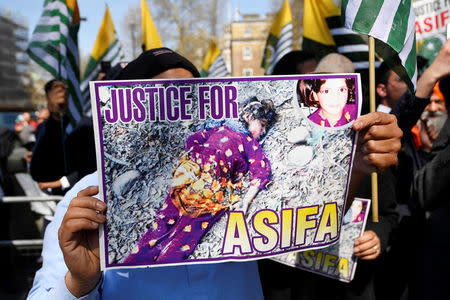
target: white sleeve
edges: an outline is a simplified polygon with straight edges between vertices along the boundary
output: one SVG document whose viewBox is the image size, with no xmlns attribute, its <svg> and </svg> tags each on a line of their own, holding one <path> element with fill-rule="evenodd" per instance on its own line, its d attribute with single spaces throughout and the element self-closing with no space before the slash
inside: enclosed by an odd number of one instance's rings
<svg viewBox="0 0 450 300">
<path fill-rule="evenodd" d="M 74 297 L 67 289 L 64 278 L 68 270 L 63 258 L 62 252 L 59 246 L 58 235 L 58 230 L 71 200 L 75 197 L 79 191 L 91 185 L 98 185 L 98 180 L 97 173 L 93 173 L 80 180 L 73 188 L 68 191 L 57 207 L 54 218 L 51 223 L 47 226 L 45 233 L 42 253 L 43 261 L 42 267 L 37 271 L 34 279 L 33 286 L 28 295 L 28 299 L 32 300 L 51 299 L 65 300 L 80 299 L 100 299 L 100 295 L 98 291 L 98 286 L 90 293 L 80 298 Z"/>
</svg>

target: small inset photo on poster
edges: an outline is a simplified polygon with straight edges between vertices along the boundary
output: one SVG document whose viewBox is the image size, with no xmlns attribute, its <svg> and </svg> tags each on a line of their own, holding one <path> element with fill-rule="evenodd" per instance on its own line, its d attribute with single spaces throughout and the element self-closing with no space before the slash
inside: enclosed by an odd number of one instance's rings
<svg viewBox="0 0 450 300">
<path fill-rule="evenodd" d="M 322 127 L 327 127 L 331 128 L 344 126 L 356 119 L 358 111 L 358 107 L 356 103 L 355 90 L 355 78 L 343 77 L 302 79 L 297 82 L 297 100 L 303 114 L 312 122 Z"/>
</svg>

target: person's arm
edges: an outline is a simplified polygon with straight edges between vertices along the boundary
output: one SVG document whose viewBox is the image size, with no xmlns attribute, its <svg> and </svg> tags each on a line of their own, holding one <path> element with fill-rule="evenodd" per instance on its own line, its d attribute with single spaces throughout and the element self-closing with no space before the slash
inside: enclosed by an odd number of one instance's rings
<svg viewBox="0 0 450 300">
<path fill-rule="evenodd" d="M 349 190 L 346 203 L 346 212 L 353 200 L 356 191 L 365 174 L 369 174 L 373 171 L 382 172 L 391 166 L 396 164 L 398 160 L 397 154 L 401 148 L 401 138 L 403 134 L 398 126 L 395 115 L 378 112 L 374 112 L 359 117 L 353 124 L 353 129 L 359 133 L 357 146 L 353 166 Z"/>
<path fill-rule="evenodd" d="M 401 130 L 405 132 L 409 132 L 418 121 L 425 108 L 429 103 L 429 96 L 425 97 L 412 97 L 408 90 L 394 106 L 390 113 L 396 116 L 398 121 L 398 125 Z"/>
<path fill-rule="evenodd" d="M 72 173 L 66 176 L 64 176 L 59 179 L 54 181 L 42 182 L 38 182 L 38 184 L 40 189 L 48 189 L 61 188 L 62 191 L 66 190 L 70 188 L 77 182 L 78 178 L 78 172 L 72 172 Z"/>
<path fill-rule="evenodd" d="M 98 194 L 98 186 L 91 186 L 78 192 L 77 196 L 72 200 L 64 217 L 58 232 L 59 244 L 64 256 L 64 260 L 68 268 L 68 271 L 65 276 L 65 282 L 68 289 L 74 296 L 80 297 L 90 293 L 96 287 L 100 280 L 102 275 L 100 270 L 98 226 L 106 221 L 106 217 L 102 213 L 106 208 L 106 204 L 92 196 Z"/>
<path fill-rule="evenodd" d="M 417 82 L 416 91 L 416 97 L 426 98 L 430 96 L 432 92 L 434 86 L 438 81 L 447 76 L 450 75 L 450 39 L 444 43 L 436 57 L 432 63 L 425 71 L 422 75 Z"/>
<path fill-rule="evenodd" d="M 77 299 L 69 290 L 66 286 L 65 280 L 65 276 L 68 271 L 63 254 L 58 243 L 58 231 L 59 227 L 72 199 L 75 198 L 78 191 L 96 182 L 97 173 L 94 173 L 84 178 L 71 189 L 67 193 L 63 199 L 58 205 L 53 221 L 48 226 L 45 233 L 43 251 L 42 250 L 43 263 L 42 267 L 36 273 L 33 285 L 28 295 L 28 299 L 32 300 L 51 299 L 65 300 L 66 299 Z M 94 288 L 91 292 L 80 299 L 100 299 L 99 290 Z"/>
<path fill-rule="evenodd" d="M 448 201 L 448 196 L 450 192 L 450 118 L 448 118 L 432 148 L 431 155 L 432 159 L 419 170 L 414 176 L 411 193 L 414 201 L 422 206 L 426 210 L 431 210 L 438 207 Z"/>
<path fill-rule="evenodd" d="M 244 216 L 245 215 L 247 211 L 250 204 L 259 192 L 259 187 L 252 185 L 251 185 L 247 192 L 242 200 L 242 209 L 240 209 L 244 212 Z"/>
<path fill-rule="evenodd" d="M 354 252 L 356 256 L 364 260 L 372 260 L 377 258 L 387 247 L 391 232 L 398 225 L 398 214 L 395 209 L 396 205 L 395 178 L 391 170 L 389 169 L 379 174 L 378 178 L 379 204 L 379 222 L 372 222 L 371 217 L 369 216 L 363 236 L 355 240 L 355 245 Z M 371 176 L 366 175 L 360 185 L 356 194 L 356 197 L 365 198 L 370 198 L 371 194 Z"/>
<path fill-rule="evenodd" d="M 401 100 L 394 106 L 391 112 L 393 114 L 397 117 L 400 128 L 404 131 L 410 131 L 412 127 L 416 124 L 419 119 L 421 114 L 429 102 L 429 97 L 430 97 L 434 86 L 437 82 L 450 74 L 450 40 L 447 41 L 441 48 L 433 63 L 429 66 L 418 80 L 416 85 L 415 100 L 408 92 L 403 95 Z"/>
</svg>

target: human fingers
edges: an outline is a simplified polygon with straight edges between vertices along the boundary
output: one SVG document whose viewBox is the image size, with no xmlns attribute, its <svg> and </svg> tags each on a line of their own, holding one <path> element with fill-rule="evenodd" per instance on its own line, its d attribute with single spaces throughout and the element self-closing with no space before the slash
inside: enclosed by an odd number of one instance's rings
<svg viewBox="0 0 450 300">
<path fill-rule="evenodd" d="M 100 223 L 98 224 L 104 223 L 106 219 L 105 215 L 100 212 L 100 211 L 88 208 L 81 207 L 77 207 L 75 206 L 68 210 L 66 214 L 66 220 L 81 219 L 86 219 L 95 223 Z"/>
<path fill-rule="evenodd" d="M 363 154 L 378 153 L 389 153 L 394 152 L 394 153 L 398 152 L 401 148 L 401 143 L 397 143 L 397 139 L 390 139 L 386 140 L 369 140 L 361 144 L 361 150 Z"/>
<path fill-rule="evenodd" d="M 94 220 L 87 218 L 68 218 L 64 220 L 58 232 L 59 241 L 62 248 L 67 245 L 73 243 L 76 245 L 83 241 L 79 240 L 77 234 L 81 233 L 81 232 L 86 230 L 91 231 L 98 229 L 100 224 L 104 222 L 99 220 Z"/>
<path fill-rule="evenodd" d="M 362 124 L 363 128 L 359 130 L 359 138 L 361 142 L 365 142 L 371 140 L 385 140 L 389 139 L 400 140 L 403 135 L 402 130 L 398 127 L 396 117 L 392 115 L 380 113 L 380 114 L 385 115 L 381 118 L 374 116 L 374 118 Z"/>
<path fill-rule="evenodd" d="M 359 117 L 353 122 L 353 129 L 357 131 L 361 131 L 375 125 L 388 125 L 393 123 L 397 123 L 396 117 L 393 115 L 380 112 L 371 112 L 373 113 L 366 114 Z"/>
<path fill-rule="evenodd" d="M 357 246 L 361 244 L 365 243 L 373 239 L 375 234 L 373 231 L 369 230 L 363 232 L 362 236 L 358 237 L 355 241 L 354 245 Z"/>
<path fill-rule="evenodd" d="M 98 186 L 89 186 L 84 189 L 83 189 L 77 193 L 77 197 L 90 196 L 92 196 L 98 194 L 99 190 Z"/>
<path fill-rule="evenodd" d="M 403 134 L 397 124 L 395 116 L 383 113 L 369 113 L 371 114 L 364 115 L 357 119 L 353 125 L 354 129 L 359 131 L 356 165 L 365 173 L 373 171 L 373 170 L 382 171 L 397 163 L 398 160 L 397 155 L 401 148 L 401 138 Z"/>
<path fill-rule="evenodd" d="M 77 207 L 90 209 L 96 211 L 102 212 L 106 210 L 106 204 L 102 201 L 101 201 L 94 197 L 88 196 L 84 196 L 80 197 L 77 197 L 73 199 L 69 205 L 69 209 L 73 207 Z"/>
<path fill-rule="evenodd" d="M 370 230 L 364 232 L 363 236 L 362 236 L 355 240 L 354 255 L 362 259 L 368 259 L 366 260 L 377 258 L 381 252 L 381 245 L 380 240 L 376 233 Z"/>
<path fill-rule="evenodd" d="M 78 206 L 71 206 L 67 211 L 64 217 L 62 222 L 58 233 L 60 242 L 69 241 L 73 240 L 75 234 L 84 230 L 94 230 L 98 228 L 98 226 L 106 221 L 106 217 L 102 214 L 95 210 L 91 208 L 87 208 Z"/>
<path fill-rule="evenodd" d="M 387 153 L 369 153 L 371 154 L 364 155 L 361 159 L 363 163 L 367 166 L 369 166 L 365 169 L 369 169 L 371 173 L 372 172 L 382 172 L 386 170 L 390 167 L 397 164 L 398 160 L 398 158 L 397 154 Z"/>
</svg>

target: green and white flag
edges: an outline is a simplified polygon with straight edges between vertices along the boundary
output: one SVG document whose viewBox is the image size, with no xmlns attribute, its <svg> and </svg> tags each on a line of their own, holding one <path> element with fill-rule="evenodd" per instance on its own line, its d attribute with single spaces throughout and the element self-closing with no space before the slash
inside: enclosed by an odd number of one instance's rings
<svg viewBox="0 0 450 300">
<path fill-rule="evenodd" d="M 346 27 L 356 32 L 369 35 L 377 39 L 376 44 L 376 51 L 386 62 L 390 68 L 400 76 L 408 85 L 413 94 L 415 89 L 417 78 L 416 53 L 415 30 L 415 17 L 412 5 L 411 0 L 391 0 L 387 1 L 379 0 L 342 0 L 342 17 Z"/>
<path fill-rule="evenodd" d="M 78 38 L 77 38 L 80 21 L 80 17 L 77 2 L 76 0 L 45 0 L 43 12 L 34 31 L 27 49 L 28 55 L 39 65 L 49 72 L 56 79 L 63 81 L 68 85 L 69 107 L 67 114 L 70 119 L 70 123 L 66 130 L 70 132 L 82 115 L 83 109 L 83 101 L 80 90 L 79 83 L 80 76 L 79 71 Z"/>
<path fill-rule="evenodd" d="M 265 74 L 272 74 L 273 69 L 277 62 L 286 54 L 292 50 L 293 44 L 292 40 L 293 34 L 292 16 L 290 8 L 289 1 L 285 0 L 282 7 L 276 16 L 271 28 L 269 34 L 266 44 L 262 61 L 261 66 L 265 70 Z"/>
<path fill-rule="evenodd" d="M 124 56 L 121 46 L 118 40 L 112 19 L 108 6 L 106 10 L 90 57 L 85 71 L 81 85 L 82 96 L 83 96 L 85 106 L 82 108 L 86 113 L 90 108 L 89 80 L 90 81 L 96 80 L 101 70 L 101 61 L 109 61 L 113 67 L 122 60 L 123 60 Z"/>
</svg>

